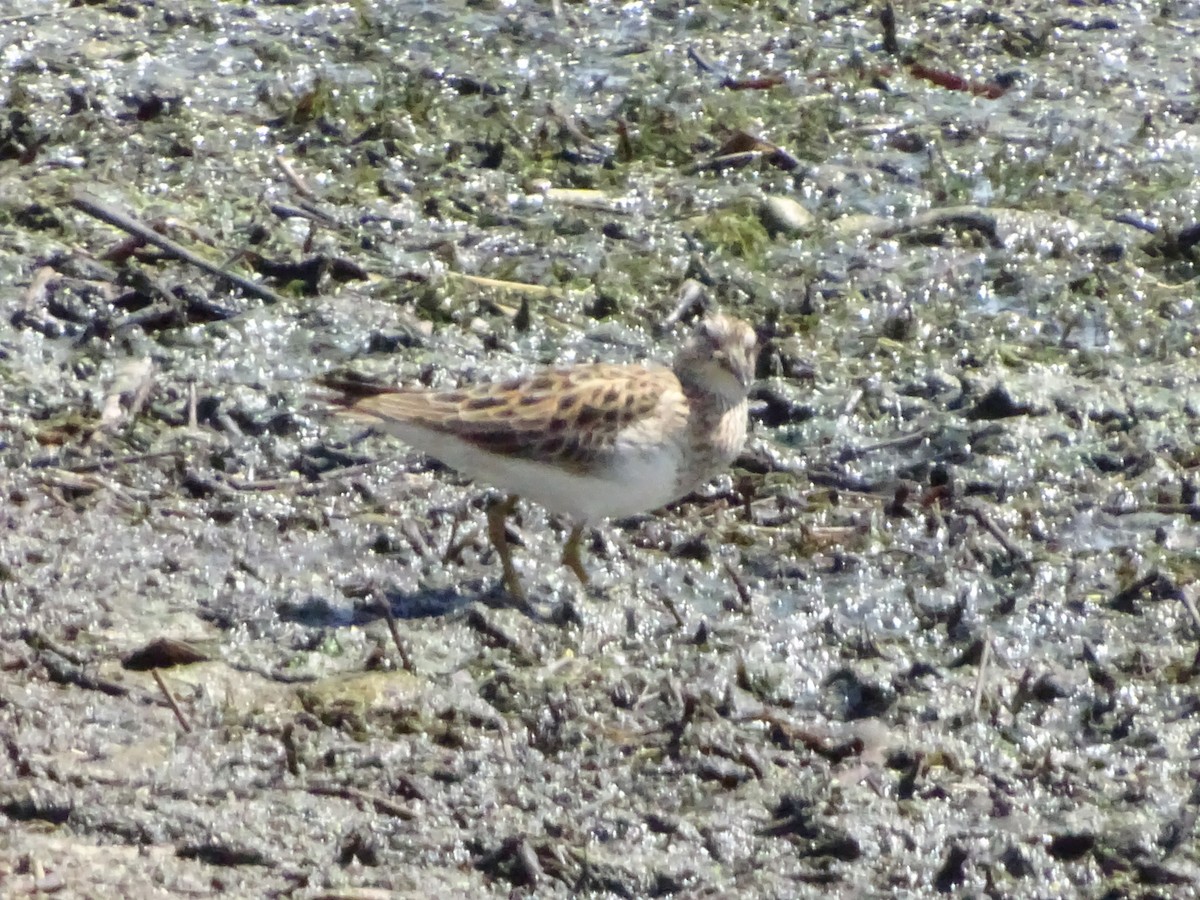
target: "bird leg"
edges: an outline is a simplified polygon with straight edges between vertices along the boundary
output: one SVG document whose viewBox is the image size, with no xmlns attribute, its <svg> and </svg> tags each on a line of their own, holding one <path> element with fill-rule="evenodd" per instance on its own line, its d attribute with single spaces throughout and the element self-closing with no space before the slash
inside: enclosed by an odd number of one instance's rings
<svg viewBox="0 0 1200 900">
<path fill-rule="evenodd" d="M 490 504 L 487 509 L 488 534 L 491 543 L 498 555 L 502 566 L 505 589 L 514 600 L 524 604 L 526 598 L 518 577 L 512 558 L 511 547 L 507 539 L 506 528 L 506 519 L 514 511 L 518 499 L 517 495 L 510 495 L 504 500 Z"/>
<path fill-rule="evenodd" d="M 569 568 L 577 577 L 582 584 L 586 586 L 589 582 L 589 576 L 583 564 L 580 553 L 582 535 L 584 529 L 584 525 L 574 525 L 563 549 L 562 564 Z"/>
</svg>

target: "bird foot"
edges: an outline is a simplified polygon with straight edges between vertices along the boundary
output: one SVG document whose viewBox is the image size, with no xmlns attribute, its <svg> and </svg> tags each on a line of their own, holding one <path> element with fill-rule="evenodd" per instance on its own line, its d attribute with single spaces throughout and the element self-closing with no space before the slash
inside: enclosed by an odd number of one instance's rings
<svg viewBox="0 0 1200 900">
<path fill-rule="evenodd" d="M 584 526 L 574 526 L 564 546 L 561 562 L 574 573 L 583 586 L 589 585 L 590 578 L 583 564 L 581 556 L 581 547 Z"/>
<path fill-rule="evenodd" d="M 507 538 L 506 519 L 515 509 L 518 498 L 513 494 L 504 500 L 489 505 L 487 512 L 488 533 L 489 539 L 501 562 L 503 583 L 509 596 L 523 606 L 526 602 L 526 596 L 512 558 L 511 546 Z"/>
</svg>

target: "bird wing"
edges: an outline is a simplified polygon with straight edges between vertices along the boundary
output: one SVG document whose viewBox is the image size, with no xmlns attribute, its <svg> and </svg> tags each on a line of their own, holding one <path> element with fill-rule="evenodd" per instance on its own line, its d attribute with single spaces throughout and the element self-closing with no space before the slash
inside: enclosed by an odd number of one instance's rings
<svg viewBox="0 0 1200 900">
<path fill-rule="evenodd" d="M 592 468 L 614 450 L 622 434 L 631 429 L 666 431 L 681 424 L 686 415 L 681 388 L 675 374 L 666 368 L 598 364 L 540 372 L 511 379 L 444 391 L 413 389 L 392 390 L 365 397 L 345 397 L 340 400 L 341 414 L 410 439 L 414 428 L 428 433 L 452 436 L 487 452 L 523 459 L 548 462 L 571 470 Z M 664 402 L 678 408 L 678 414 L 657 415 Z M 437 447 L 413 445 L 436 456 Z"/>
</svg>

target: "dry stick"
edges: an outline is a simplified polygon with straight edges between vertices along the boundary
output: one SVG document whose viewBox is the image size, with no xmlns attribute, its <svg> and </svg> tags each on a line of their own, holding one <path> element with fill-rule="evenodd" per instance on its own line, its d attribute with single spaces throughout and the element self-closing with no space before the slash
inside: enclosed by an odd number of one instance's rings
<svg viewBox="0 0 1200 900">
<path fill-rule="evenodd" d="M 893 4 L 889 0 L 884 6 L 880 13 L 880 21 L 883 31 L 883 48 L 886 53 L 893 56 L 899 54 L 899 48 L 896 31 L 896 19 Z"/>
<path fill-rule="evenodd" d="M 22 296 L 22 304 L 26 310 L 41 306 L 49 284 L 60 277 L 57 271 L 50 266 L 42 266 L 35 273 L 29 285 Z"/>
<path fill-rule="evenodd" d="M 974 694 L 973 709 L 973 715 L 977 720 L 981 708 L 987 669 L 990 662 L 991 652 L 991 636 L 987 633 L 984 640 L 980 658 Z"/>
<path fill-rule="evenodd" d="M 400 634 L 397 621 L 389 602 L 385 596 L 379 599 L 378 604 L 382 609 L 392 638 L 399 655 L 403 669 L 411 673 L 415 673 L 415 667 Z"/>
<path fill-rule="evenodd" d="M 1200 614 L 1195 603 L 1190 596 L 1188 596 L 1187 589 L 1184 588 L 1179 591 L 1179 595 L 1181 602 L 1188 613 L 1196 629 L 1200 632 Z"/>
<path fill-rule="evenodd" d="M 403 518 L 399 524 L 400 530 L 414 551 L 421 557 L 425 559 L 433 558 L 437 550 L 432 546 L 432 538 L 424 533 L 415 519 Z"/>
<path fill-rule="evenodd" d="M 668 596 L 660 598 L 663 605 L 671 615 L 675 622 L 677 627 L 681 629 L 685 626 L 686 622 L 672 598 Z"/>
<path fill-rule="evenodd" d="M 320 483 L 330 483 L 357 476 L 380 464 L 393 461 L 396 457 L 392 455 L 370 462 L 348 466 L 335 470 L 319 473 L 317 477 Z"/>
<path fill-rule="evenodd" d="M 198 428 L 198 403 L 196 386 L 194 381 L 189 383 L 188 390 L 188 429 L 195 432 Z"/>
<path fill-rule="evenodd" d="M 902 236 L 918 231 L 956 227 L 961 229 L 978 231 L 993 239 L 998 240 L 998 226 L 996 210 L 970 205 L 962 205 L 928 210 L 901 220 L 885 220 L 876 233 L 879 237 L 887 238 Z"/>
<path fill-rule="evenodd" d="M 687 313 L 694 308 L 700 309 L 705 299 L 705 290 L 702 284 L 693 278 L 687 278 L 677 292 L 677 303 L 673 309 L 655 330 L 660 333 L 665 332 L 680 320 Z"/>
<path fill-rule="evenodd" d="M 229 272 L 201 257 L 179 244 L 161 235 L 127 215 L 104 203 L 90 193 L 76 189 L 72 199 L 73 205 L 84 212 L 157 247 L 173 258 L 180 260 L 233 283 L 247 293 L 273 303 L 283 302 L 284 298 L 272 290 L 242 276 Z"/>
<path fill-rule="evenodd" d="M 697 67 L 700 71 L 709 74 L 721 74 L 713 64 L 703 56 L 696 47 L 693 45 L 688 47 L 687 56 Z"/>
<path fill-rule="evenodd" d="M 848 417 L 852 415 L 864 396 L 864 391 L 860 388 L 855 388 L 850 393 L 844 403 L 839 413 L 843 417 Z"/>
<path fill-rule="evenodd" d="M 961 508 L 962 512 L 971 517 L 1001 545 L 1012 560 L 1022 560 L 1022 553 L 1009 539 L 1005 534 L 982 509 L 972 504 L 963 504 Z"/>
<path fill-rule="evenodd" d="M 495 645 L 514 654 L 525 664 L 534 664 L 538 663 L 538 657 L 501 628 L 493 623 L 477 607 L 473 606 L 467 611 L 466 624 Z"/>
<path fill-rule="evenodd" d="M 184 732 L 189 733 L 192 731 L 191 727 L 184 713 L 166 684 L 158 669 L 156 668 L 151 670 L 153 677 L 173 712 L 176 718 Z"/>
<path fill-rule="evenodd" d="M 75 474 L 85 474 L 126 465 L 175 457 L 182 453 L 178 450 L 161 451 L 135 454 L 117 457 L 111 457 L 65 465 L 58 467 L 63 471 Z"/>
<path fill-rule="evenodd" d="M 717 156 L 691 164 L 684 171 L 688 174 L 694 174 L 706 171 L 720 172 L 726 169 L 744 166 L 763 158 L 768 155 L 763 150 L 748 150 L 735 152 Z"/>
<path fill-rule="evenodd" d="M 315 199 L 315 195 L 303 179 L 291 165 L 289 161 L 281 155 L 276 155 L 275 161 L 285 177 L 296 192 L 307 198 Z"/>
<path fill-rule="evenodd" d="M 379 813 L 406 820 L 412 820 L 416 814 L 409 808 L 385 796 L 346 786 L 313 784 L 298 788 L 314 795 L 333 797 L 371 805 Z"/>
<path fill-rule="evenodd" d="M 752 609 L 752 596 L 750 591 L 744 580 L 740 576 L 731 563 L 727 561 L 723 561 L 722 565 L 726 573 L 732 582 L 735 588 L 741 602 L 742 612 L 749 613 Z"/>
<path fill-rule="evenodd" d="M 462 549 L 456 545 L 458 534 L 463 518 L 462 516 L 456 514 L 451 522 L 450 533 L 446 543 L 446 549 L 440 559 L 440 563 L 444 566 L 450 564 L 451 562 Z"/>
<path fill-rule="evenodd" d="M 50 12 L 31 12 L 28 13 L 0 18 L 0 25 L 6 25 L 16 23 L 22 23 L 26 24 L 54 14 Z"/>
<path fill-rule="evenodd" d="M 886 449 L 900 449 L 919 444 L 925 440 L 933 434 L 933 429 L 925 428 L 910 434 L 901 435 L 858 448 L 855 452 L 859 454 L 864 454 Z"/>
<path fill-rule="evenodd" d="M 552 297 L 556 295 L 558 289 L 536 284 L 498 279 L 455 272 L 447 272 L 446 276 L 451 279 L 461 280 L 481 287 L 512 291 L 518 295 L 535 298 Z"/>
<path fill-rule="evenodd" d="M 287 488 L 297 488 L 297 496 L 309 496 L 316 492 L 316 488 L 311 488 L 310 483 L 300 479 L 290 477 L 261 479 L 246 481 L 230 476 L 216 476 L 215 479 L 235 491 L 242 492 L 269 492 Z"/>
</svg>

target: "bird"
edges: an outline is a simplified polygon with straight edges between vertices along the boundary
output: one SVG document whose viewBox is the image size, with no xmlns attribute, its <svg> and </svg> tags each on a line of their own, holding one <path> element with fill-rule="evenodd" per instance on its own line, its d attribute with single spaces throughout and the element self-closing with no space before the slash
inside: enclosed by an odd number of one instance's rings
<svg viewBox="0 0 1200 900">
<path fill-rule="evenodd" d="M 596 363 L 546 369 L 506 379 L 471 384 L 452 389 L 353 387 L 331 382 L 340 392 L 328 399 L 337 415 L 391 435 L 470 478 L 501 490 L 507 496 L 487 510 L 488 536 L 501 564 L 504 588 L 512 599 L 524 604 L 526 597 L 513 561 L 505 522 L 523 498 L 565 518 L 572 525 L 560 561 L 586 586 L 590 580 L 580 553 L 584 530 L 604 520 L 658 509 L 690 493 L 730 466 L 743 448 L 747 431 L 748 395 L 755 373 L 758 343 L 754 329 L 741 319 L 717 312 L 701 317 L 669 366 Z"/>
</svg>

